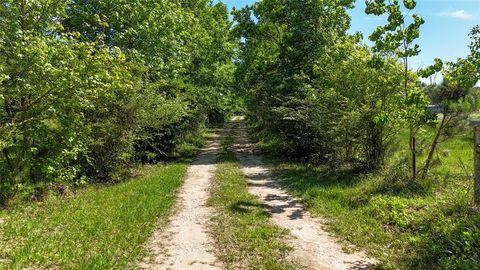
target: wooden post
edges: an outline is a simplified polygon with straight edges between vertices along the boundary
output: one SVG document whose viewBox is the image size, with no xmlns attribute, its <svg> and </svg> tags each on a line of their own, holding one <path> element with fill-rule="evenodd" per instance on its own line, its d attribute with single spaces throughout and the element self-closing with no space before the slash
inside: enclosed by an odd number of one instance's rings
<svg viewBox="0 0 480 270">
<path fill-rule="evenodd" d="M 480 120 L 475 120 L 471 121 L 471 126 L 473 126 L 474 132 L 474 202 L 475 206 L 479 207 L 480 205 Z"/>
</svg>

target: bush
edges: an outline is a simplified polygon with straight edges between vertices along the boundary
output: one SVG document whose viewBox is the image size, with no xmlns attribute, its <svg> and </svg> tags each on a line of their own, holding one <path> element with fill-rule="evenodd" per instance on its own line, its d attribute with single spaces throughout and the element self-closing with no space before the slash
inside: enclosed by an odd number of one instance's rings
<svg viewBox="0 0 480 270">
<path fill-rule="evenodd" d="M 235 97 L 232 93 L 232 77 L 235 67 L 231 61 L 234 52 L 233 39 L 229 36 L 230 26 L 227 7 L 222 4 L 212 4 L 207 1 L 179 5 L 172 2 L 139 1 L 59 1 L 35 1 L 11 2 L 0 6 L 0 19 L 5 26 L 0 29 L 0 162 L 0 204 L 17 193 L 23 193 L 41 197 L 44 189 L 49 189 L 48 182 L 72 186 L 84 181 L 101 182 L 118 181 L 124 179 L 134 161 L 152 162 L 177 157 L 179 146 L 190 136 L 197 135 L 208 122 L 220 122 L 234 106 Z"/>
</svg>

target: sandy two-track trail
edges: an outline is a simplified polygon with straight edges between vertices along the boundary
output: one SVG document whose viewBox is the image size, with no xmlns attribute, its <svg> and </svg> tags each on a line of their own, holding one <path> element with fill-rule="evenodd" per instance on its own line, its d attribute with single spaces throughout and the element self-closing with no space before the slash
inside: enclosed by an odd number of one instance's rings
<svg viewBox="0 0 480 270">
<path fill-rule="evenodd" d="M 232 133 L 235 142 L 233 148 L 243 172 L 248 179 L 249 191 L 263 201 L 271 215 L 273 223 L 290 231 L 290 235 L 287 240 L 293 248 L 293 252 L 289 257 L 302 265 L 302 269 L 370 269 L 376 261 L 359 252 L 350 254 L 343 251 L 340 244 L 322 228 L 323 224 L 321 219 L 312 217 L 303 207 L 299 201 L 287 193 L 278 183 L 255 150 L 255 146 L 249 142 L 244 122 L 238 118 L 227 124 L 222 134 Z M 188 169 L 185 181 L 179 193 L 175 210 L 166 229 L 155 232 L 149 241 L 149 245 L 152 255 L 141 264 L 141 268 L 148 269 L 171 269 L 175 270 L 200 269 L 210 270 L 222 269 L 222 264 L 216 259 L 212 237 L 208 232 L 208 223 L 214 213 L 206 204 L 209 197 L 209 191 L 215 178 L 216 159 L 220 145 L 220 137 L 216 137 L 204 148 L 200 152 L 198 156 Z"/>
</svg>

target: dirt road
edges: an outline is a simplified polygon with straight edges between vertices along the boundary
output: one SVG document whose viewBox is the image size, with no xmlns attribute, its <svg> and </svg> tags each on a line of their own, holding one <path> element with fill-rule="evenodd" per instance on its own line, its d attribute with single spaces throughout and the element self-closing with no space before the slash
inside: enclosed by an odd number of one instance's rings
<svg viewBox="0 0 480 270">
<path fill-rule="evenodd" d="M 377 262 L 360 252 L 350 254 L 343 251 L 341 245 L 322 228 L 324 224 L 321 219 L 312 217 L 304 208 L 300 201 L 287 193 L 265 165 L 262 158 L 255 150 L 255 146 L 250 143 L 245 125 L 241 119 L 237 118 L 221 133 L 232 133 L 234 138 L 234 150 L 243 172 L 248 179 L 249 191 L 265 203 L 274 223 L 290 232 L 288 241 L 294 250 L 290 256 L 292 260 L 301 262 L 304 269 L 369 269 Z M 175 211 L 166 230 L 160 230 L 154 233 L 149 243 L 149 247 L 153 256 L 146 258 L 140 267 L 147 269 L 172 269 L 176 270 L 197 269 L 213 270 L 223 268 L 214 255 L 214 247 L 206 226 L 213 214 L 211 209 L 206 205 L 209 195 L 209 191 L 214 179 L 216 158 L 220 145 L 220 137 L 216 138 L 201 150 L 196 160 L 189 166 L 184 185 L 179 193 Z"/>
<path fill-rule="evenodd" d="M 200 151 L 198 156 L 189 167 L 185 179 L 185 181 L 179 193 L 175 212 L 172 216 L 169 225 L 165 231 L 156 231 L 149 241 L 149 248 L 153 256 L 145 259 L 141 266 L 144 269 L 163 269 L 184 270 L 188 269 L 209 270 L 221 269 L 212 249 L 212 242 L 210 236 L 206 230 L 206 225 L 212 215 L 211 209 L 206 205 L 216 168 L 215 162 L 219 147 L 219 137 L 216 137 L 205 147 Z"/>
</svg>

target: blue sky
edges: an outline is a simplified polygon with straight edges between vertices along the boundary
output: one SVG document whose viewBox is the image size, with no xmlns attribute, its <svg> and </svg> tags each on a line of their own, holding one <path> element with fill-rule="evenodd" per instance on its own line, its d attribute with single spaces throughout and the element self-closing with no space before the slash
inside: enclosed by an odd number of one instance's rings
<svg viewBox="0 0 480 270">
<path fill-rule="evenodd" d="M 415 12 L 421 15 L 426 21 L 421 30 L 421 36 L 418 41 L 422 50 L 421 55 L 411 60 L 412 68 L 419 68 L 427 66 L 433 63 L 433 59 L 437 57 L 443 60 L 454 60 L 458 57 L 463 57 L 467 55 L 469 51 L 468 47 L 469 41 L 468 34 L 474 25 L 480 24 L 480 0 L 418 0 Z M 369 44 L 368 35 L 374 30 L 376 26 L 385 24 L 386 18 L 373 16 L 369 16 L 364 13 L 365 4 L 365 0 L 357 0 L 355 8 L 349 11 L 352 18 L 352 25 L 350 31 L 352 33 L 359 31 L 363 33 L 365 41 Z M 235 7 L 239 8 L 245 5 L 254 3 L 256 0 L 223 0 L 230 8 Z"/>
</svg>

